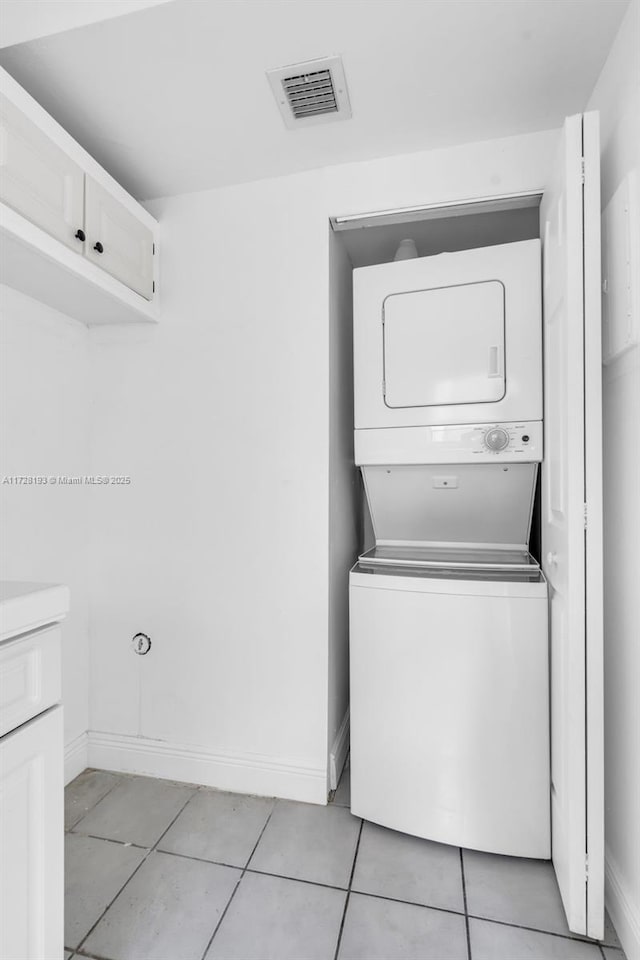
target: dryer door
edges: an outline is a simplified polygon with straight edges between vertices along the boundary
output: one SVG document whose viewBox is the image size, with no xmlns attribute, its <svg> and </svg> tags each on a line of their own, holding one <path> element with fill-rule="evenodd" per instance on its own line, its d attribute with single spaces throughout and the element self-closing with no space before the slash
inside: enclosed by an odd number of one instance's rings
<svg viewBox="0 0 640 960">
<path fill-rule="evenodd" d="M 384 302 L 384 400 L 387 407 L 396 408 L 467 404 L 499 401 L 505 396 L 505 288 L 499 280 L 482 281 L 389 295 Z"/>
</svg>

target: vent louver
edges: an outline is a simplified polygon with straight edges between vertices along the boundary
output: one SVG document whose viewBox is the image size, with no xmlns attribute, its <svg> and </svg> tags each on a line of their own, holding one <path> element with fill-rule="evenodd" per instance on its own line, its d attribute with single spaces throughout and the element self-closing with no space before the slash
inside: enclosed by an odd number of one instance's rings
<svg viewBox="0 0 640 960">
<path fill-rule="evenodd" d="M 339 57 L 327 57 L 316 60 L 267 71 L 267 75 L 286 126 L 291 129 L 315 123 L 351 118 L 351 112 L 342 63 Z"/>
<path fill-rule="evenodd" d="M 290 108 L 295 118 L 299 119 L 338 111 L 338 106 L 335 95 L 331 73 L 328 69 L 310 73 L 287 77 L 282 80 L 282 84 L 289 103 Z"/>
</svg>

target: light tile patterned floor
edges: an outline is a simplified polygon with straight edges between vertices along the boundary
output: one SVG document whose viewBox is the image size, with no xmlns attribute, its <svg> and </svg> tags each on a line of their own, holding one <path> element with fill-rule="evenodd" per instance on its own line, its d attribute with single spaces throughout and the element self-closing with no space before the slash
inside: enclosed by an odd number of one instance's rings
<svg viewBox="0 0 640 960">
<path fill-rule="evenodd" d="M 571 936 L 566 925 L 552 868 L 547 863 L 481 854 L 410 837 L 354 818 L 349 811 L 349 767 L 329 807 L 230 794 L 167 781 L 88 770 L 66 789 L 66 891 L 65 960 L 92 957 L 101 960 L 551 960 L 625 960 L 610 921 L 602 945 Z"/>
</svg>

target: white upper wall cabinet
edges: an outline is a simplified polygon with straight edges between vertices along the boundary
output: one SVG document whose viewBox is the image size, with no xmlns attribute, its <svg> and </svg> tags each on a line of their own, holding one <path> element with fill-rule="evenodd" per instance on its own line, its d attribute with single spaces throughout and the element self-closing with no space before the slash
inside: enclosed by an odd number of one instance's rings
<svg viewBox="0 0 640 960">
<path fill-rule="evenodd" d="M 153 234 L 147 226 L 134 216 L 107 191 L 91 178 L 87 177 L 85 183 L 85 207 L 86 257 L 150 301 L 153 295 Z"/>
<path fill-rule="evenodd" d="M 82 250 L 82 243 L 75 235 L 82 230 L 84 215 L 84 172 L 75 162 L 4 96 L 0 94 L 0 199 L 29 220 L 72 248 Z"/>
<path fill-rule="evenodd" d="M 4 71 L 0 69 L 0 281 L 89 325 L 157 320 L 157 222 Z"/>
</svg>

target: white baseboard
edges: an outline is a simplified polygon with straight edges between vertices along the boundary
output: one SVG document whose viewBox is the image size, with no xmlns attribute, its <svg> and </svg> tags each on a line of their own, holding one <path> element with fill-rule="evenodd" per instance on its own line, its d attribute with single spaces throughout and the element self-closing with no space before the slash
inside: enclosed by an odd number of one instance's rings
<svg viewBox="0 0 640 960">
<path fill-rule="evenodd" d="M 234 754 L 209 751 L 206 748 L 145 738 L 89 731 L 89 762 L 92 767 L 206 785 L 227 791 L 284 798 L 326 805 L 327 799 L 326 773 L 323 769 L 311 767 L 296 760 L 287 760 L 251 754 Z"/>
<path fill-rule="evenodd" d="M 349 745 L 350 721 L 350 711 L 348 706 L 330 752 L 329 761 L 330 790 L 336 790 L 347 756 Z"/>
<path fill-rule="evenodd" d="M 84 732 L 65 745 L 64 758 L 64 778 L 65 786 L 86 769 L 88 765 L 88 732 Z"/>
<path fill-rule="evenodd" d="M 610 916 L 628 960 L 640 960 L 640 904 L 634 903 L 625 886 L 618 868 L 608 848 L 605 855 L 605 903 Z"/>
</svg>

